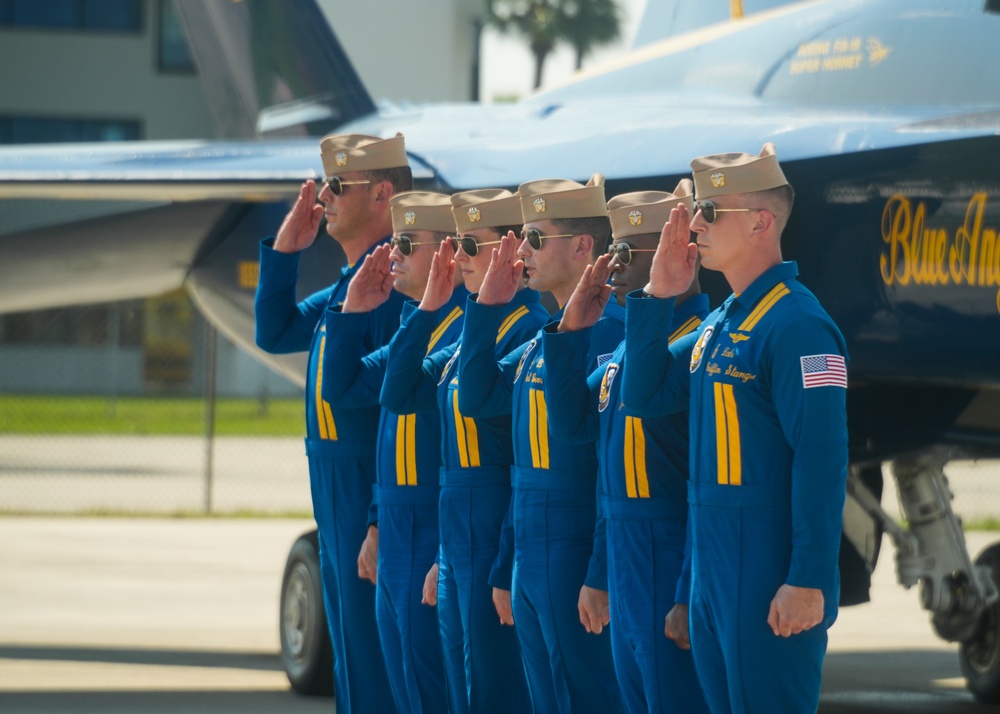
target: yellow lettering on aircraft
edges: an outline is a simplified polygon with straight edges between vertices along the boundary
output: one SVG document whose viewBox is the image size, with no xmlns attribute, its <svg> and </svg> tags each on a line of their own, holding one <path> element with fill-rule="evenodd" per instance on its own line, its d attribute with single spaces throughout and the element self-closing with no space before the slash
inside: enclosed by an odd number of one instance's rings
<svg viewBox="0 0 1000 714">
<path fill-rule="evenodd" d="M 890 197 L 883 211 L 882 230 L 883 247 L 880 258 L 880 272 L 885 285 L 962 285 L 1000 288 L 1000 242 L 998 229 L 983 226 L 987 197 L 986 193 L 975 193 L 968 203 L 964 222 L 951 233 L 947 229 L 927 226 L 927 206 L 922 200 L 914 206 L 909 199 L 899 194 Z M 997 295 L 997 309 L 1000 313 L 1000 289 Z"/>
<path fill-rule="evenodd" d="M 869 38 L 865 40 L 858 36 L 809 41 L 799 45 L 794 59 L 790 62 L 789 73 L 793 75 L 856 70 L 865 66 L 872 67 L 878 65 L 890 55 L 891 48 L 884 46 L 878 38 Z"/>
</svg>

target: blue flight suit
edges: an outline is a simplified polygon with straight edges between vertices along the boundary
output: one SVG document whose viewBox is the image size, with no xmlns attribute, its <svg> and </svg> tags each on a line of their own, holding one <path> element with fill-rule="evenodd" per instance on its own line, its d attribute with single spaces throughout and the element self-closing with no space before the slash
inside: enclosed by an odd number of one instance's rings
<svg viewBox="0 0 1000 714">
<path fill-rule="evenodd" d="M 765 271 L 741 295 L 731 296 L 705 320 L 701 330 L 670 345 L 661 326 L 670 323 L 673 301 L 652 299 L 633 292 L 628 298 L 626 357 L 629 367 L 623 376 L 623 400 L 635 413 L 649 417 L 690 407 L 690 458 L 689 507 L 691 546 L 690 636 L 698 675 L 712 712 L 813 712 L 817 710 L 828 628 L 836 618 L 839 586 L 838 557 L 847 468 L 846 388 L 846 345 L 841 333 L 813 295 L 796 280 L 797 265 L 787 261 Z M 811 629 L 787 638 L 774 635 L 767 622 L 771 602 L 781 584 L 821 589 L 824 599 L 824 622 Z"/>
<path fill-rule="evenodd" d="M 515 629 L 501 625 L 492 600 L 492 587 L 510 590 L 513 555 L 513 533 L 503 530 L 510 500 L 511 424 L 509 416 L 473 420 L 459 410 L 458 365 L 461 341 L 425 357 L 423 348 L 437 319 L 434 313 L 415 311 L 404 323 L 392 341 L 381 401 L 385 408 L 407 411 L 437 406 L 441 419 L 440 536 L 437 608 L 452 714 L 529 711 L 530 702 Z M 495 333 L 494 360 L 535 333 L 548 317 L 537 292 L 523 289 L 505 309 L 502 328 Z"/>
<path fill-rule="evenodd" d="M 261 243 L 260 275 L 255 304 L 257 345 L 269 353 L 309 352 L 305 395 L 307 436 L 305 441 L 309 467 L 313 509 L 319 532 L 320 560 L 325 604 L 335 657 L 334 676 L 339 712 L 392 712 L 394 707 L 378 636 L 374 605 L 375 587 L 357 576 L 357 556 L 365 536 L 368 509 L 375 480 L 376 440 L 380 410 L 376 407 L 352 409 L 334 409 L 322 398 L 323 354 L 326 344 L 326 309 L 342 302 L 351 278 L 362 261 L 343 267 L 337 283 L 297 303 L 295 292 L 299 255 L 275 252 L 270 238 Z M 389 341 L 396 330 L 404 297 L 394 291 L 388 301 L 370 314 L 371 325 L 366 351 L 371 351 Z"/>
<path fill-rule="evenodd" d="M 512 605 L 535 712 L 610 712 L 622 709 L 615 677 L 608 631 L 598 635 L 588 634 L 579 621 L 578 600 L 582 585 L 607 591 L 607 553 L 595 551 L 598 488 L 596 451 L 592 444 L 580 445 L 550 437 L 544 391 L 547 369 L 540 333 L 497 362 L 492 346 L 505 306 L 488 306 L 470 302 L 463 332 L 463 351 L 458 375 L 464 386 L 458 402 L 463 412 L 480 418 L 512 413 L 514 462 L 512 474 L 515 554 Z M 591 332 L 587 355 L 588 369 L 603 364 L 623 337 L 623 309 L 611 302 Z M 561 309 L 552 320 L 561 319 Z"/>
<path fill-rule="evenodd" d="M 406 415 L 381 410 L 378 440 L 377 484 L 369 524 L 379 527 L 376 618 L 392 691 L 399 713 L 445 712 L 448 707 L 442 653 L 435 609 L 421 604 L 424 579 L 435 560 L 439 543 L 438 511 L 440 456 L 440 425 L 436 408 Z M 334 407 L 377 406 L 388 358 L 388 344 L 365 356 L 364 350 L 369 324 L 369 313 L 343 313 L 337 307 L 327 310 L 327 343 L 324 360 L 323 396 Z M 439 320 L 429 339 L 427 353 L 457 340 L 461 333 L 467 290 L 459 285 L 448 304 L 438 312 Z M 403 319 L 418 307 L 415 301 L 404 304 Z"/>
<path fill-rule="evenodd" d="M 627 712 L 681 712 L 691 714 L 709 711 L 697 680 L 692 656 L 663 634 L 665 616 L 677 602 L 688 604 L 689 592 L 681 578 L 685 553 L 687 513 L 688 447 L 687 414 L 683 412 L 650 419 L 640 419 L 621 402 L 621 380 L 625 365 L 625 343 L 620 343 L 607 363 L 587 376 L 585 359 L 590 330 L 558 334 L 554 324 L 547 327 L 542 341 L 547 359 L 560 367 L 547 373 L 545 388 L 553 437 L 580 442 L 597 440 L 608 555 L 608 573 L 613 661 Z M 696 330 L 709 311 L 707 295 L 697 295 L 678 306 L 671 327 L 670 342 Z"/>
</svg>

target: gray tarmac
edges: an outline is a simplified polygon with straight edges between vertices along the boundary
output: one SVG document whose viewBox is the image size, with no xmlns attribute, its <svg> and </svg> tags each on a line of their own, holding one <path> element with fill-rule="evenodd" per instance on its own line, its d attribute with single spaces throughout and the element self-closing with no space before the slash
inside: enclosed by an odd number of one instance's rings
<svg viewBox="0 0 1000 714">
<path fill-rule="evenodd" d="M 189 713 L 332 712 L 335 701 L 302 697 L 291 692 L 279 664 L 277 622 L 280 580 L 286 552 L 296 537 L 313 526 L 310 520 L 250 519 L 50 518 L 0 517 L 0 713 L 33 714 L 56 712 L 185 712 Z M 886 557 L 876 569 L 872 603 L 845 609 L 831 632 L 820 711 L 824 714 L 911 712 L 995 714 L 997 709 L 976 704 L 963 686 L 956 655 L 957 647 L 937 640 L 918 605 L 916 591 L 905 591 L 895 583 L 892 557 Z M 973 554 L 1000 538 L 998 533 L 972 533 L 967 537 Z"/>
</svg>

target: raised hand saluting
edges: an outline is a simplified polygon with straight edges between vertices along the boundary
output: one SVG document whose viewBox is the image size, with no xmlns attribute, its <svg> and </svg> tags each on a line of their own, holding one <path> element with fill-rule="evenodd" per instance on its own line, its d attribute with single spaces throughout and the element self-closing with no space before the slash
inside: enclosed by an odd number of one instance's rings
<svg viewBox="0 0 1000 714">
<path fill-rule="evenodd" d="M 311 246 L 315 240 L 324 211 L 324 206 L 317 203 L 317 191 L 315 181 L 308 180 L 301 186 L 298 198 L 280 226 L 273 245 L 275 251 L 286 253 L 296 253 Z"/>
<path fill-rule="evenodd" d="M 692 283 L 696 272 L 698 252 L 697 245 L 690 240 L 690 218 L 686 206 L 682 203 L 671 209 L 670 218 L 662 229 L 659 243 L 652 260 L 649 281 L 644 289 L 645 294 L 660 298 L 673 297 L 684 293 Z"/>
<path fill-rule="evenodd" d="M 453 240 L 449 237 L 443 241 L 433 257 L 423 297 L 419 305 L 420 310 L 431 312 L 436 311 L 446 304 L 453 294 L 456 265 L 454 258 L 455 253 Z"/>
<path fill-rule="evenodd" d="M 558 328 L 559 333 L 580 330 L 593 326 L 601 317 L 612 292 L 612 287 L 607 283 L 611 273 L 610 265 L 611 256 L 605 254 L 598 257 L 594 264 L 587 266 L 565 307 Z"/>
<path fill-rule="evenodd" d="M 350 281 L 342 308 L 343 313 L 372 311 L 384 303 L 389 298 L 394 282 L 391 272 L 390 245 L 383 244 L 376 247 L 374 251 L 366 257 L 361 267 Z"/>
<path fill-rule="evenodd" d="M 517 258 L 517 249 L 519 241 L 511 230 L 507 235 L 502 237 L 499 248 L 493 248 L 490 264 L 480 289 L 477 301 L 481 304 L 488 305 L 508 304 L 513 298 L 522 283 L 524 265 L 523 261 Z"/>
</svg>

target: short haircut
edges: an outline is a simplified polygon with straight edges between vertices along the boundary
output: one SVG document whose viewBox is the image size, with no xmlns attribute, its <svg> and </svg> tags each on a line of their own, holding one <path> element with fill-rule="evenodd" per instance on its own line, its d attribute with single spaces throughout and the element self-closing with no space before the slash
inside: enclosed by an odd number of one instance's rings
<svg viewBox="0 0 1000 714">
<path fill-rule="evenodd" d="M 364 171 L 363 176 L 374 183 L 387 181 L 392 184 L 394 194 L 411 191 L 413 186 L 412 169 L 408 166 L 383 169 L 376 169 Z"/>
<path fill-rule="evenodd" d="M 786 184 L 775 188 L 751 193 L 746 195 L 753 197 L 749 200 L 755 205 L 768 210 L 774 215 L 779 234 L 783 231 L 789 219 L 794 202 L 794 190 L 791 185 Z"/>
<path fill-rule="evenodd" d="M 592 255 L 595 259 L 606 252 L 611 236 L 611 222 L 609 216 L 598 216 L 594 217 L 555 219 L 552 222 L 559 232 L 572 235 L 587 234 L 591 235 L 593 239 Z"/>
</svg>

